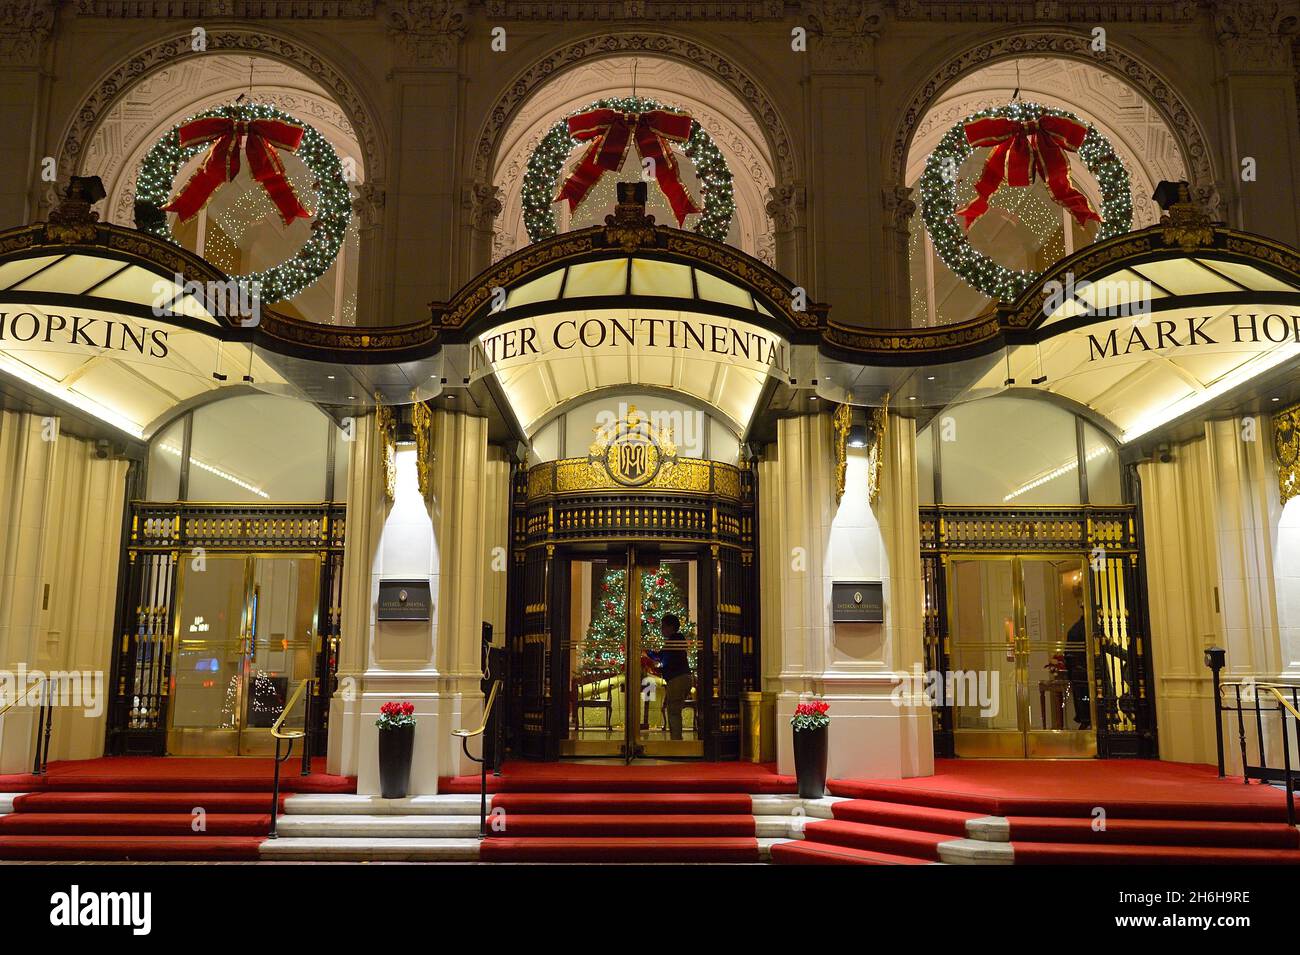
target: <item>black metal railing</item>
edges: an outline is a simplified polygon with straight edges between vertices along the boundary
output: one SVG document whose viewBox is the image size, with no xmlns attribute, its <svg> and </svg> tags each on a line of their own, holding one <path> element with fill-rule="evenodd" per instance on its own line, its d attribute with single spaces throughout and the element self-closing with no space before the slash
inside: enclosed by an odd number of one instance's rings
<svg viewBox="0 0 1300 955">
<path fill-rule="evenodd" d="M 501 686 L 501 680 L 494 680 L 488 693 L 484 707 L 482 723 L 474 730 L 457 729 L 451 734 L 460 739 L 465 757 L 480 765 L 480 818 L 479 834 L 482 839 L 486 834 L 487 800 L 487 779 L 488 761 L 486 751 L 478 757 L 473 756 L 468 749 L 469 739 L 483 735 L 491 721 L 494 704 Z M 496 774 L 500 773 L 500 733 L 494 733 L 493 758 Z M 493 726 L 499 726 L 499 719 Z"/>
<path fill-rule="evenodd" d="M 31 697 L 34 690 L 41 689 L 37 699 L 37 720 L 35 731 L 33 770 L 34 775 L 43 775 L 47 772 L 54 711 L 59 686 L 57 678 L 50 676 L 42 676 L 29 686 L 16 698 L 0 708 L 0 718 Z"/>
<path fill-rule="evenodd" d="M 1221 778 L 1225 776 L 1224 714 L 1234 714 L 1244 785 L 1252 781 L 1282 786 L 1286 793 L 1288 825 L 1296 825 L 1295 790 L 1300 783 L 1300 776 L 1293 767 L 1291 749 L 1293 735 L 1300 741 L 1300 684 L 1287 684 L 1249 680 L 1221 682 L 1220 675 L 1224 659 L 1222 649 L 1212 648 L 1206 652 L 1206 663 L 1213 671 L 1218 773 Z M 1273 726 L 1279 731 L 1282 766 L 1270 765 L 1267 738 Z M 1255 740 L 1253 764 L 1247 730 L 1253 727 Z"/>
<path fill-rule="evenodd" d="M 294 743 L 298 740 L 303 740 L 300 775 L 307 776 L 311 771 L 311 748 L 310 743 L 312 695 L 310 690 L 317 678 L 305 678 L 285 705 L 271 729 L 275 744 L 273 784 L 269 838 L 277 838 L 277 822 L 279 811 L 280 765 L 292 757 Z M 283 724 L 299 700 L 305 694 L 304 721 L 302 730 L 284 730 Z M 282 757 L 281 749 L 287 742 L 287 747 Z"/>
</svg>

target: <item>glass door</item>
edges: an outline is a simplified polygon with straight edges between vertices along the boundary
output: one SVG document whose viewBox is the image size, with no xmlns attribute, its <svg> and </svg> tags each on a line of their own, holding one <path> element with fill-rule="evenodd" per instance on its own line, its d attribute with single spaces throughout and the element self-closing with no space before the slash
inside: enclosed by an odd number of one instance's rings
<svg viewBox="0 0 1300 955">
<path fill-rule="evenodd" d="M 703 719 L 699 692 L 698 567 L 697 559 L 648 557 L 629 546 L 626 556 L 575 556 L 569 560 L 567 627 L 560 645 L 567 661 L 565 734 L 560 747 L 561 755 L 632 759 L 639 756 L 694 757 L 703 756 Z"/>
<path fill-rule="evenodd" d="M 209 556 L 200 564 L 185 563 L 179 578 L 176 627 L 170 691 L 168 753 L 175 755 L 261 755 L 275 752 L 270 730 L 296 684 L 313 673 L 320 564 L 316 556 L 238 556 Z M 288 719 L 301 727 L 302 710 Z"/>
<path fill-rule="evenodd" d="M 1092 713 L 1091 641 L 1084 601 L 1083 559 L 1078 557 L 1006 557 L 952 559 L 949 572 L 950 667 L 943 690 L 944 702 L 953 707 L 956 752 L 965 757 L 1089 757 L 1097 752 Z"/>
</svg>

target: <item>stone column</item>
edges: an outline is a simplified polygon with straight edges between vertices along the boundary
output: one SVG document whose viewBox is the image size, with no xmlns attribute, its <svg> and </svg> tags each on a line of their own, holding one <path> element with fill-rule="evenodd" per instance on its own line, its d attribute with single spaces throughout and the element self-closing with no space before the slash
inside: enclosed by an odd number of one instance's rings
<svg viewBox="0 0 1300 955">
<path fill-rule="evenodd" d="M 445 299 L 458 287 L 464 241 L 455 221 L 460 206 L 459 141 L 463 134 L 460 63 L 462 42 L 467 32 L 464 0 L 395 0 L 386 7 L 397 66 L 390 75 L 395 115 L 388 187 L 392 195 L 401 196 L 401 203 L 388 210 L 385 219 L 385 256 L 388 294 L 384 312 L 388 323 L 401 324 L 427 317 L 429 299 Z"/>
<path fill-rule="evenodd" d="M 0 665 L 8 676 L 5 687 L 20 693 L 40 675 L 58 674 L 60 688 L 50 752 L 51 759 L 84 758 L 102 755 L 114 621 L 127 461 L 96 457 L 92 444 L 60 433 L 57 419 L 0 411 Z M 32 705 L 10 709 L 0 729 L 0 772 L 30 771 L 36 711 Z"/>
<path fill-rule="evenodd" d="M 1217 561 L 1206 441 L 1197 441 L 1173 447 L 1171 462 L 1149 460 L 1137 466 L 1142 490 L 1142 518 L 1150 632 L 1148 641 L 1160 758 L 1183 762 L 1214 762 L 1216 757 L 1211 676 L 1202 659 L 1205 647 L 1223 642 L 1221 623 L 1216 607 Z"/>
<path fill-rule="evenodd" d="M 874 311 L 886 294 L 883 211 L 879 198 L 882 153 L 871 131 L 879 128 L 878 80 L 875 63 L 875 42 L 884 16 L 879 2 L 848 3 L 843 0 L 806 0 L 802 9 L 809 25 L 811 70 L 806 94 L 810 126 L 817 138 L 808 143 L 809 169 L 808 182 L 812 285 L 817 299 L 837 304 L 837 320 L 850 324 L 886 325 L 892 316 Z"/>
<path fill-rule="evenodd" d="M 49 81 L 49 41 L 56 26 L 57 4 L 52 0 L 29 0 L 25 2 L 0 5 L 0 62 L 5 66 L 0 78 L 0 122 L 6 134 L 0 145 L 0 227 L 8 228 L 31 222 L 38 205 L 48 202 L 52 207 L 57 183 L 41 180 L 42 156 L 35 145 L 44 141 L 44 126 L 47 121 L 46 92 Z M 75 169 L 53 169 L 58 182 L 66 182 Z"/>
<path fill-rule="evenodd" d="M 1287 5 L 1273 0 L 1214 0 L 1214 24 L 1220 54 L 1219 79 L 1227 115 L 1226 143 L 1227 179 L 1231 184 L 1229 224 L 1294 245 L 1300 243 L 1300 134 L 1296 121 L 1297 107 L 1290 38 L 1283 31 L 1289 16 Z M 1254 160 L 1254 181 L 1242 181 L 1242 161 Z"/>
<path fill-rule="evenodd" d="M 776 449 L 766 448 L 759 472 L 764 686 L 777 693 L 778 758 L 782 772 L 793 772 L 793 744 L 788 722 L 800 698 L 816 694 L 831 703 L 830 774 L 837 777 L 895 778 L 932 773 L 932 734 L 926 703 L 898 689 L 923 659 L 919 533 L 912 423 L 905 420 L 892 423 L 883 450 L 883 489 L 874 507 L 869 500 L 867 451 L 849 448 L 843 496 L 836 502 L 836 455 L 829 417 L 810 415 L 780 420 Z M 885 605 L 884 624 L 836 624 L 831 621 L 831 584 L 836 580 L 881 580 Z"/>
</svg>

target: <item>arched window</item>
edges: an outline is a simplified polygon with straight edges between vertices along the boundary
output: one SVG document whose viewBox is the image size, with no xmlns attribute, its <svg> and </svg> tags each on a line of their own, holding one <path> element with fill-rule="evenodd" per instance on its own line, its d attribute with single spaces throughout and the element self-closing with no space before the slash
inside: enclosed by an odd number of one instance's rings
<svg viewBox="0 0 1300 955">
<path fill-rule="evenodd" d="M 1125 503 L 1117 445 L 1103 430 L 1068 410 L 1050 402 L 1010 396 L 982 399 L 948 408 L 935 417 L 917 437 L 919 496 L 922 505 L 1004 506 L 1009 507 L 1111 505 Z"/>
</svg>

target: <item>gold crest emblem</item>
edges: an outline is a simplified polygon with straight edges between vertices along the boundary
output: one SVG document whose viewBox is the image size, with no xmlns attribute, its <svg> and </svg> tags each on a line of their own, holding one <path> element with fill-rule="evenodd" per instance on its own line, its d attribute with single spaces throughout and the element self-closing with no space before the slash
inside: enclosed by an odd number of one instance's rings
<svg viewBox="0 0 1300 955">
<path fill-rule="evenodd" d="M 604 471 L 612 481 L 623 486 L 636 487 L 649 484 L 663 471 L 673 466 L 676 460 L 676 446 L 672 443 L 671 428 L 657 428 L 633 406 L 629 406 L 625 415 L 609 425 L 595 429 L 596 440 L 591 446 L 588 458 L 589 464 Z"/>
</svg>

